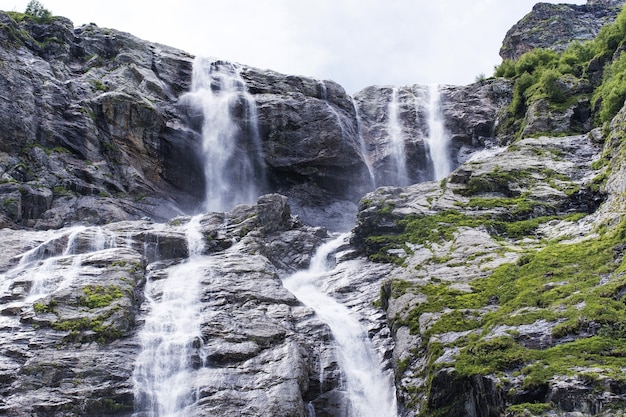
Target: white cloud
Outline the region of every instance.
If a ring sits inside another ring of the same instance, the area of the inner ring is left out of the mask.
[[[227,0],[130,1],[126,0],[40,0],[54,14],[69,17],[77,25],[93,22],[100,26],[123,30],[145,39],[170,45],[192,53],[212,56],[291,74],[312,76],[322,79],[334,79],[352,93],[371,84],[390,84],[437,83],[460,84],[471,83],[478,74],[492,75],[493,67],[500,62],[498,52],[506,31],[532,9],[535,0],[437,0]],[[29,0],[0,0],[0,9],[23,11]],[[571,3],[584,4],[585,0],[576,0]]]

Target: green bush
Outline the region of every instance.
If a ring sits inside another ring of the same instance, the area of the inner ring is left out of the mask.
[[[37,0],[31,0],[26,7],[25,14],[36,19],[40,21],[47,21],[52,17],[52,13],[47,9]]]
[[[598,121],[602,123],[610,121],[623,106],[626,99],[626,54],[621,53],[619,58],[615,60],[605,68],[602,84],[596,90],[594,94],[593,101],[595,106],[599,107]]]

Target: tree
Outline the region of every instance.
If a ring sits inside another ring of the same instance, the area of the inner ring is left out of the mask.
[[[53,14],[47,9],[37,0],[31,0],[26,7],[25,14],[33,17],[39,20],[45,20],[49,19]]]

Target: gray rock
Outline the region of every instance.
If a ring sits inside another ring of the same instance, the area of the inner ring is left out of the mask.
[[[547,48],[559,51],[563,50],[573,41],[585,41],[593,39],[604,25],[613,22],[624,4],[624,0],[616,0],[602,1],[588,0],[587,4],[583,5],[538,3],[533,7],[532,11],[509,30],[506,35],[499,55],[504,59],[516,59],[533,48]]]

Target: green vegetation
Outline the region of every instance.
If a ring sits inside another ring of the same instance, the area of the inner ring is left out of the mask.
[[[110,86],[109,85],[104,83],[100,80],[92,80],[91,83],[93,86],[94,90],[99,91],[106,92],[110,90]]]
[[[95,316],[87,314],[82,316],[64,319],[56,309],[57,303],[54,299],[46,303],[42,302],[34,303],[33,308],[36,314],[45,314],[49,313],[57,315],[57,321],[51,322],[50,327],[55,330],[69,332],[64,338],[64,342],[74,342],[79,343],[95,341],[101,344],[108,343],[123,336],[124,332],[108,321],[113,315],[123,312],[122,307],[113,304],[114,301],[123,297],[124,293],[122,289],[113,285],[106,286],[94,285],[88,285],[83,288],[84,295],[77,300],[75,307],[92,310],[106,308]]]
[[[555,407],[553,403],[523,403],[519,404],[513,405],[507,408],[507,415],[511,415],[513,417],[519,417],[531,415],[535,416],[551,410]]]
[[[107,343],[117,339],[123,336],[123,332],[114,326],[105,324],[105,320],[111,316],[113,311],[93,319],[87,317],[83,317],[58,321],[52,324],[52,329],[70,332],[65,339],[70,342],[77,342],[90,341],[91,337],[85,338],[81,332],[90,331],[95,333],[92,340],[94,340],[101,344]]]
[[[33,18],[41,22],[45,22],[51,19],[52,13],[47,9],[37,0],[31,0],[27,5],[24,14]]]
[[[48,23],[54,18],[52,14],[49,10],[44,7],[42,3],[36,0],[31,0],[27,5],[26,9],[23,13],[17,12],[6,12],[15,22],[19,23],[25,20],[34,20],[39,23]]]
[[[41,314],[50,313],[54,312],[54,308],[57,304],[52,301],[48,303],[40,303],[38,302],[34,303],[33,307],[36,314]]]
[[[85,295],[79,299],[79,305],[91,309],[100,308],[108,306],[116,299],[123,297],[123,292],[119,287],[111,285],[106,287],[100,286],[90,285],[83,288]]]
[[[592,98],[592,105],[595,115],[595,124],[600,125],[611,120],[623,105],[626,95],[626,57],[621,53],[626,40],[626,9],[623,9],[613,24],[605,26],[594,40],[583,43],[575,42],[561,53],[543,49],[534,49],[521,56],[517,61],[505,60],[495,69],[494,76],[514,79],[513,100],[508,110],[506,121],[502,127],[503,131],[519,134],[524,125],[525,114],[530,105],[542,99],[553,109],[566,109],[583,97]],[[602,78],[595,75],[599,68],[604,70]]]
[[[393,295],[410,291],[426,296],[426,300],[412,308],[402,319],[396,318],[396,323],[408,326],[412,333],[421,333],[426,341],[433,335],[456,331],[472,331],[469,335],[456,340],[449,346],[460,349],[453,364],[456,377],[463,378],[478,375],[495,374],[505,379],[510,376],[523,376],[522,389],[533,389],[546,386],[553,377],[561,375],[577,375],[590,385],[602,390],[602,380],[590,373],[582,375],[580,368],[587,367],[600,370],[601,375],[617,382],[626,380],[622,370],[626,367],[626,304],[623,300],[623,292],[626,287],[626,249],[623,244],[626,239],[626,222],[596,238],[576,243],[549,243],[541,250],[524,254],[516,262],[498,267],[487,277],[470,282],[471,291],[454,290],[447,282],[435,282],[420,286],[412,285],[407,281],[391,282],[387,284]],[[535,323],[539,320],[544,320],[552,325],[552,338],[561,341],[541,348],[528,347],[521,343],[524,339],[516,329],[495,336],[492,332],[495,328]],[[518,404],[507,409],[516,415],[525,411],[538,412],[552,409],[552,404]],[[440,368],[451,365],[429,361],[427,372],[430,377]],[[419,320],[423,313],[434,313],[435,318],[429,321],[426,328],[420,328]]]
[[[390,254],[390,251],[404,249],[405,252],[410,253],[407,243],[429,247],[434,243],[440,243],[453,240],[455,234],[460,227],[483,227],[493,236],[499,239],[505,238],[516,239],[532,236],[539,226],[552,220],[558,219],[576,221],[584,214],[578,213],[563,215],[551,215],[526,218],[511,218],[509,213],[504,215],[509,219],[502,219],[494,218],[493,214],[479,214],[471,216],[457,210],[446,210],[430,215],[411,215],[395,222],[399,233],[380,235],[371,235],[366,238],[365,247],[369,259],[375,262],[384,262],[402,265],[405,260],[401,256]],[[515,198],[506,204],[519,207],[518,214],[527,214],[530,203],[519,198]],[[470,204],[488,204],[488,199],[470,201]]]

